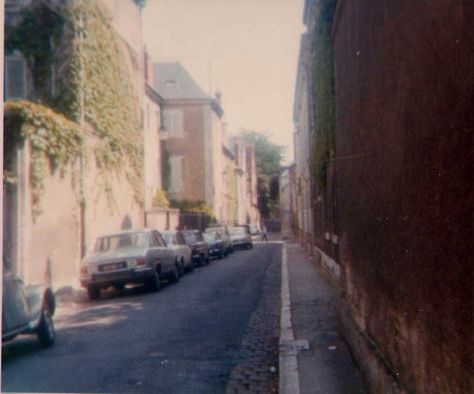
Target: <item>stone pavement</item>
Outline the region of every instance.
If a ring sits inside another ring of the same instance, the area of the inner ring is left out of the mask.
[[[284,394],[300,394],[366,393],[360,373],[341,334],[341,325],[338,313],[339,309],[340,297],[339,291],[316,266],[299,244],[287,243],[286,247],[291,311],[291,326],[295,342],[300,349],[294,352],[296,359],[295,371],[280,368],[280,383],[283,374],[294,375],[292,384],[296,383],[296,388],[286,389],[282,387],[280,392]],[[307,350],[301,350],[306,344]]]
[[[267,393],[278,393],[278,359],[280,326],[279,322],[280,312],[280,289],[281,285],[280,268],[282,244],[273,250],[272,261],[267,270],[262,290],[262,296],[259,303],[250,318],[242,343],[240,354],[240,359],[231,372],[227,385],[226,394]]]

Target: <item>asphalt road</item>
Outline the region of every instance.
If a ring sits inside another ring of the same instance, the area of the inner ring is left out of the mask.
[[[114,393],[125,392],[150,393],[223,393],[232,370],[242,359],[241,343],[249,320],[261,297],[265,276],[280,268],[281,244],[255,244],[254,249],[238,251],[224,260],[213,260],[210,264],[182,277],[178,284],[164,286],[159,293],[149,293],[139,286],[120,293],[110,289],[99,301],[89,302],[84,293],[72,302],[60,303],[55,319],[58,341],[52,348],[42,349],[34,337],[22,337],[3,346],[2,363],[2,392],[87,392]]]

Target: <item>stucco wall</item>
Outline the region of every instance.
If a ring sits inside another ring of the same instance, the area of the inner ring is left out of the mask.
[[[474,28],[474,3],[470,1],[361,1],[340,1],[334,33],[336,79],[337,145],[341,259],[347,303],[349,337],[362,365],[372,378],[374,392],[393,392],[379,378],[387,370],[403,391],[423,393],[465,393],[474,391],[474,350],[472,243],[472,132],[474,125]],[[378,360],[379,374],[375,372],[373,360]],[[372,360],[364,352],[370,350]]]
[[[144,133],[144,141],[145,165],[144,169],[145,173],[145,205],[148,209],[152,207],[152,200],[156,190],[162,189],[161,176],[161,145],[159,132],[160,124],[160,106],[146,96],[144,102],[145,106]]]
[[[78,194],[80,184],[78,177],[71,177],[71,170],[62,175],[58,173],[47,176],[44,180],[45,190],[41,198],[41,214],[34,220],[31,214],[31,206],[29,182],[29,165],[29,156],[26,150],[23,160],[22,173],[19,178],[19,183],[23,186],[18,196],[20,210],[17,216],[19,232],[20,233],[18,271],[27,283],[38,282],[45,282],[49,276],[55,289],[66,284],[77,283],[81,251],[80,212]],[[84,188],[86,201],[85,228],[87,251],[90,252],[98,235],[119,230],[126,227],[143,227],[143,210],[133,198],[133,192],[124,176],[120,175],[110,176],[113,201],[109,200],[103,189],[102,177],[98,172],[92,155],[94,143],[89,141],[90,149],[86,167]]]
[[[164,109],[181,109],[183,112],[183,128],[184,130],[182,138],[169,137],[164,143],[169,155],[183,156],[183,176],[184,190],[180,193],[174,193],[170,197],[177,200],[205,201],[205,139],[204,134],[205,134],[202,104],[196,103],[188,104],[166,104]]]

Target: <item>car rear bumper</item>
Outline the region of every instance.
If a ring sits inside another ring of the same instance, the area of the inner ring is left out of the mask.
[[[105,287],[130,283],[142,283],[146,279],[155,275],[151,267],[147,267],[145,268],[136,268],[104,273],[95,273],[91,275],[89,279],[81,279],[81,286],[86,287],[92,285],[103,287]]]
[[[221,246],[219,247],[213,247],[209,248],[209,255],[215,257],[213,256],[218,256],[223,253],[223,249],[225,249]]]

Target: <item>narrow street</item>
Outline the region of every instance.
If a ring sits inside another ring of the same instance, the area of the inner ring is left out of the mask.
[[[41,350],[35,337],[22,337],[3,346],[2,392],[88,392],[223,393],[231,379],[234,385],[240,383],[233,373],[243,364],[262,370],[269,370],[271,366],[278,367],[278,339],[281,245],[273,243],[255,245],[253,250],[238,251],[223,260],[213,260],[210,264],[182,277],[178,285],[165,285],[159,293],[149,293],[138,287],[126,289],[122,294],[110,289],[99,301],[90,302],[83,291],[73,299],[60,301],[55,319],[57,332],[57,343],[52,348]],[[265,349],[259,358],[246,347],[245,343],[259,343]],[[265,338],[254,337],[264,332]]]

